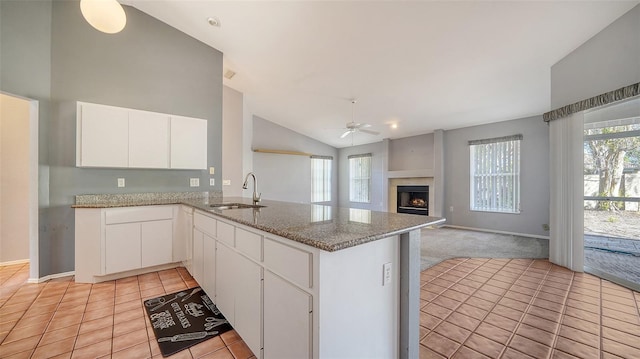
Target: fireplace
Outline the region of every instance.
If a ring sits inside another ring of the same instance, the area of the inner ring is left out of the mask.
[[[429,190],[429,186],[397,186],[397,213],[403,213],[423,215],[428,215]]]

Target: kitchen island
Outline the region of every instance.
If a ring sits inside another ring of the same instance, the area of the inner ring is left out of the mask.
[[[168,212],[156,219],[143,214],[134,215],[141,208],[173,208],[173,255],[170,261],[184,263],[258,358],[418,358],[420,228],[444,221],[439,218],[378,212],[356,209],[272,201],[263,201],[260,208],[223,209],[215,205],[223,203],[253,204],[250,200],[238,198],[203,197],[164,201],[138,201],[76,204],[76,244],[93,241],[93,245],[80,245],[79,251],[108,245],[108,230],[91,233],[86,223],[105,227],[122,225],[117,218],[139,218],[144,236],[144,225],[166,223]],[[117,274],[93,266],[93,271],[107,278]],[[81,271],[76,254],[76,272]],[[174,237],[190,237],[181,241]]]

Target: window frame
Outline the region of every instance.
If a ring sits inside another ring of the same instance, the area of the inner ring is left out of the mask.
[[[371,203],[371,188],[372,166],[372,154],[370,153],[354,155],[348,156],[349,164],[349,202],[354,203]],[[362,194],[362,190],[356,192],[356,186],[354,181],[359,181],[360,187],[366,187],[366,198],[355,197],[355,192]],[[358,174],[354,173],[354,167],[358,165],[361,167],[364,160],[368,161],[368,170],[365,175],[360,167]]]
[[[318,156],[314,155],[310,157],[311,175],[311,188],[310,199],[311,203],[324,203],[332,201],[332,177],[333,157],[329,156]],[[316,193],[316,182],[320,179],[320,184],[322,188],[322,194],[317,198],[315,197]],[[322,161],[322,170],[319,174],[314,172],[320,168],[314,165],[314,161]]]
[[[475,212],[480,212],[510,214],[521,214],[521,167],[522,155],[521,150],[522,134],[510,136],[469,141],[469,166],[470,170],[469,177],[469,210]],[[478,198],[478,191],[482,186],[486,192],[483,200],[489,204],[479,205],[482,199]]]

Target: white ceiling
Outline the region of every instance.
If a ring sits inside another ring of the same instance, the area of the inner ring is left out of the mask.
[[[352,138],[339,139],[345,124],[351,120],[351,98],[358,98],[354,121],[369,123],[380,135],[356,134],[352,143],[359,144],[432,132],[436,129],[451,129],[542,114],[550,109],[550,67],[636,5],[640,1],[522,1],[500,2],[472,1],[465,2],[441,1],[406,2],[402,1],[291,1],[285,2],[255,1],[121,0],[223,52],[224,70],[231,69],[238,74],[224,84],[243,93],[251,113],[336,147],[351,146]],[[207,17],[217,17],[222,25],[218,28],[207,24]],[[398,129],[389,128],[392,123],[398,123]]]

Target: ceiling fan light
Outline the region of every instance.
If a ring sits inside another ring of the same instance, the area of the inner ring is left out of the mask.
[[[126,14],[121,4],[119,4],[117,0],[80,0],[80,6],[81,12],[86,21],[94,28],[104,33],[113,34],[117,33],[124,29],[126,22]]]

